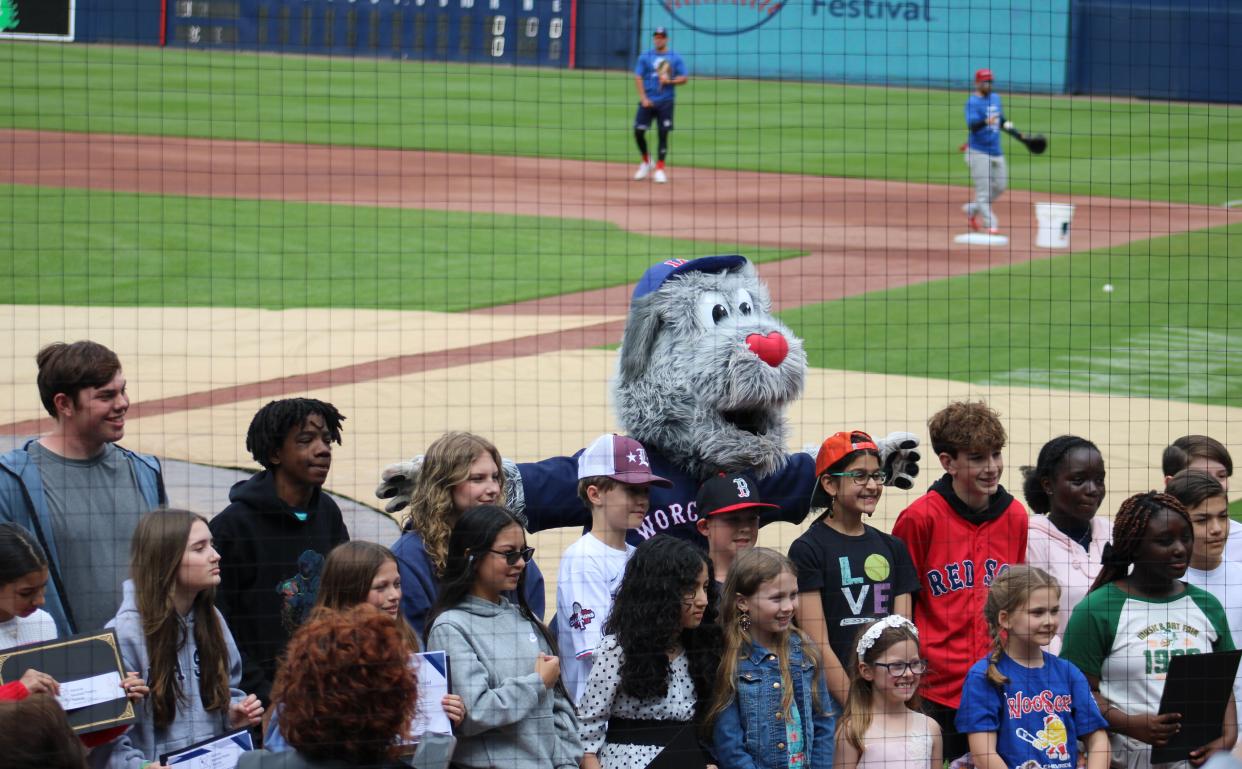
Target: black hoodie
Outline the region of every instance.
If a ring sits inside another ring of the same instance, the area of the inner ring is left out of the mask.
[[[339,508],[331,496],[316,488],[304,510],[295,510],[278,496],[271,471],[264,471],[234,485],[229,494],[231,504],[210,522],[215,547],[221,556],[221,583],[217,591],[217,606],[225,615],[243,659],[242,691],[258,695],[267,705],[278,661],[293,631],[303,622],[313,606],[325,558],[332,547],[350,540]],[[305,513],[305,520],[300,520],[298,513]]]

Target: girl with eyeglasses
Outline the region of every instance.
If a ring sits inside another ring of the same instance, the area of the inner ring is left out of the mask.
[[[711,704],[715,676],[720,663],[720,629],[715,624],[718,593],[709,558],[700,548],[669,535],[657,535],[641,543],[629,560],[604,629],[606,634],[596,652],[584,694],[578,705],[585,754],[581,769],[702,769],[709,763],[700,743],[702,718]]]
[[[834,768],[839,769],[942,769],[941,731],[936,722],[921,712],[917,690],[928,663],[921,656],[917,629],[909,620],[899,615],[891,615],[873,623],[860,633],[852,652],[851,683],[843,714],[838,724]]]
[[[808,633],[822,659],[829,690],[838,703],[845,701],[851,682],[843,664],[850,659],[859,626],[895,613],[911,617],[913,593],[919,589],[919,581],[906,545],[894,537],[862,522],[874,513],[883,490],[885,478],[877,446],[868,434],[858,431],[844,431],[828,437],[819,450],[816,463],[817,479],[810,507],[824,509],[816,520],[790,547],[789,556],[796,565],[801,596],[798,624]]]
[[[1086,745],[1086,769],[1107,769],[1110,759],[1107,724],[1093,698],[1087,679],[1074,665],[1043,650],[1058,633],[1060,585],[1044,570],[1027,565],[1012,565],[992,581],[983,612],[993,639],[993,651],[970,669],[964,681],[961,702],[956,718],[957,731],[967,736],[973,763],[979,769],[1006,769],[1034,764],[1046,769],[1076,769],[1079,765],[1078,740]]]
[[[429,616],[428,650],[446,652],[450,662],[451,689],[464,699],[465,716],[458,728],[458,742],[453,757],[454,766],[514,769],[577,769],[582,756],[578,721],[571,702],[560,680],[560,664],[553,634],[533,615],[525,599],[526,567],[535,551],[526,544],[524,529],[512,511],[493,505],[483,505],[464,511],[449,535],[442,584],[436,604]],[[506,595],[516,595],[517,605],[512,604]]]
[[[813,642],[792,623],[799,603],[796,568],[788,558],[774,550],[760,547],[744,551],[735,561],[725,582],[721,623],[725,640],[715,702],[707,720],[713,727],[713,747],[720,769],[788,769],[794,767],[829,769],[832,765],[836,721]]]

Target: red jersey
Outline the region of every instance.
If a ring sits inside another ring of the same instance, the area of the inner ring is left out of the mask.
[[[982,612],[993,577],[1010,565],[1025,562],[1029,514],[1018,501],[1000,487],[987,513],[972,516],[974,523],[955,510],[946,495],[956,498],[947,475],[900,514],[891,532],[906,544],[923,588],[914,594],[914,620],[920,635],[920,650],[929,663],[919,693],[928,700],[955,709],[959,704],[964,679],[971,666],[991,651],[991,636]]]

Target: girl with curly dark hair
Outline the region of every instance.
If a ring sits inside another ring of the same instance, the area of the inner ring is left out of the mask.
[[[527,546],[523,527],[512,511],[493,505],[483,505],[467,510],[456,523],[449,538],[442,585],[437,602],[429,618],[428,650],[444,650],[450,659],[451,688],[464,699],[466,714],[459,728],[453,765],[478,768],[499,766],[508,769],[576,769],[582,756],[574,707],[561,683],[556,644],[550,632],[532,613],[525,598],[526,569],[535,550]],[[516,595],[517,606],[505,596]]]
[[[580,707],[584,751],[583,769],[641,768],[668,765],[683,769],[706,766],[706,759],[699,746],[698,727],[712,702],[714,677],[719,666],[722,644],[716,617],[718,590],[710,559],[697,547],[668,535],[658,535],[640,544],[630,558],[605,628],[606,635],[597,651]]]
[[[352,767],[374,769],[404,769],[395,757],[396,744],[393,738],[411,721],[416,705],[417,691],[415,674],[408,664],[408,652],[397,625],[384,613],[365,603],[343,611],[321,609],[292,636],[273,690],[273,704],[280,709],[282,731],[297,754],[257,751],[244,754],[237,769],[307,769]]]

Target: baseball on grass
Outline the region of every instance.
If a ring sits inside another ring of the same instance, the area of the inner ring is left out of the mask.
[[[1112,293],[1114,290],[1114,286],[1110,283],[1105,283],[1102,290],[1106,293]]]

